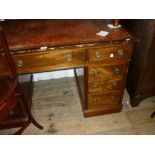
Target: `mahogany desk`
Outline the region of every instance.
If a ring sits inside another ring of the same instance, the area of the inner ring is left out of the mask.
[[[5,21],[4,25],[4,29],[12,56],[16,64],[18,74],[25,74],[73,68],[75,73],[76,80],[81,100],[81,103],[84,116],[91,116],[112,113],[121,111],[122,107],[122,100],[128,68],[128,65],[132,51],[133,41],[133,37],[125,30],[121,27],[113,30],[106,25],[110,23],[110,20],[14,20],[12,21]],[[104,36],[97,35],[101,30],[109,33],[108,35]],[[4,76],[10,72],[3,72]],[[0,64],[2,69],[2,64]]]

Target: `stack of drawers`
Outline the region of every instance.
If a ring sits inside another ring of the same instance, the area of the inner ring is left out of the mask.
[[[122,44],[124,45],[119,45],[103,47],[99,47],[93,48],[89,50],[89,56],[88,77],[88,100],[87,109],[85,113],[85,116],[103,114],[121,111],[122,107],[121,102],[124,90],[125,83],[128,65],[128,63],[130,59],[132,49],[132,45],[130,44]]]

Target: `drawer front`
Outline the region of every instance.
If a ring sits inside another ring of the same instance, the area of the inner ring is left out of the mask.
[[[86,64],[85,56],[86,56],[85,50],[59,50],[57,51],[39,52],[19,54],[13,55],[13,57],[16,63],[18,73],[25,73],[36,72],[52,70],[59,69],[76,67],[81,66]]]
[[[88,101],[89,99],[88,105],[88,109],[114,109],[120,107],[119,103],[120,101],[120,92],[118,91],[119,92],[114,92],[105,94],[95,95],[89,95]]]
[[[110,91],[121,90],[123,87],[123,82],[121,81],[114,81],[113,83],[109,83],[105,84],[104,82],[97,82],[89,83],[88,86],[89,93],[108,93]]]
[[[123,65],[114,65],[108,66],[96,67],[98,68],[94,67],[89,68],[88,75],[89,73],[89,76],[88,81],[90,82],[99,81],[112,83],[114,81],[118,80],[118,81],[122,79],[124,77],[124,73],[125,71],[126,65],[122,64]]]
[[[100,63],[105,64],[123,62],[121,63],[128,61],[129,58],[131,54],[131,47],[128,45],[125,46],[121,45],[123,46],[110,47],[98,48],[90,49],[89,54],[89,59],[90,63]]]

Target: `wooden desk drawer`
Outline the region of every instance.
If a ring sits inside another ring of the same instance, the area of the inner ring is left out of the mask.
[[[99,81],[112,83],[114,80],[118,80],[118,81],[122,79],[123,79],[126,66],[127,65],[121,64],[123,65],[112,65],[108,66],[96,67],[90,67],[88,70],[89,77],[88,80],[90,82]]]
[[[88,89],[89,93],[92,93],[90,94],[95,93],[106,93],[112,90],[113,91],[122,89],[123,84],[122,81],[113,81],[113,83],[109,83],[105,84],[104,82],[97,82],[89,83],[88,85]]]
[[[39,52],[28,53],[18,54],[13,55],[13,57],[16,63],[18,73],[25,73],[36,72],[53,70],[60,69],[76,67],[81,66],[86,64],[85,56],[86,56],[85,50],[81,50],[77,49],[79,50],[59,50],[55,51]]]
[[[116,107],[118,108],[120,100],[120,93],[119,91],[117,92],[113,92],[105,94],[95,95],[89,95],[88,100],[89,100],[88,105],[88,109],[114,109]]]
[[[100,48],[96,48],[90,49],[89,54],[89,59],[90,63],[102,63],[102,64],[122,62],[122,63],[128,61],[129,58],[131,54],[131,49],[129,45],[123,45],[121,46],[115,46]]]

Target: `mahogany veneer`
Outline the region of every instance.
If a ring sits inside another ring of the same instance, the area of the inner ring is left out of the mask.
[[[15,63],[18,74],[23,74],[41,72],[55,70],[74,68],[75,75],[79,92],[81,99],[81,103],[84,116],[89,116],[105,114],[121,111],[122,107],[121,103],[128,69],[128,65],[132,53],[133,37],[125,30],[121,27],[116,29],[109,28],[107,24],[111,24],[111,20],[14,20],[4,22],[4,28],[9,45],[10,50]],[[106,31],[110,33],[106,36],[96,35],[101,31]],[[2,74],[9,74],[9,72],[5,72]]]

